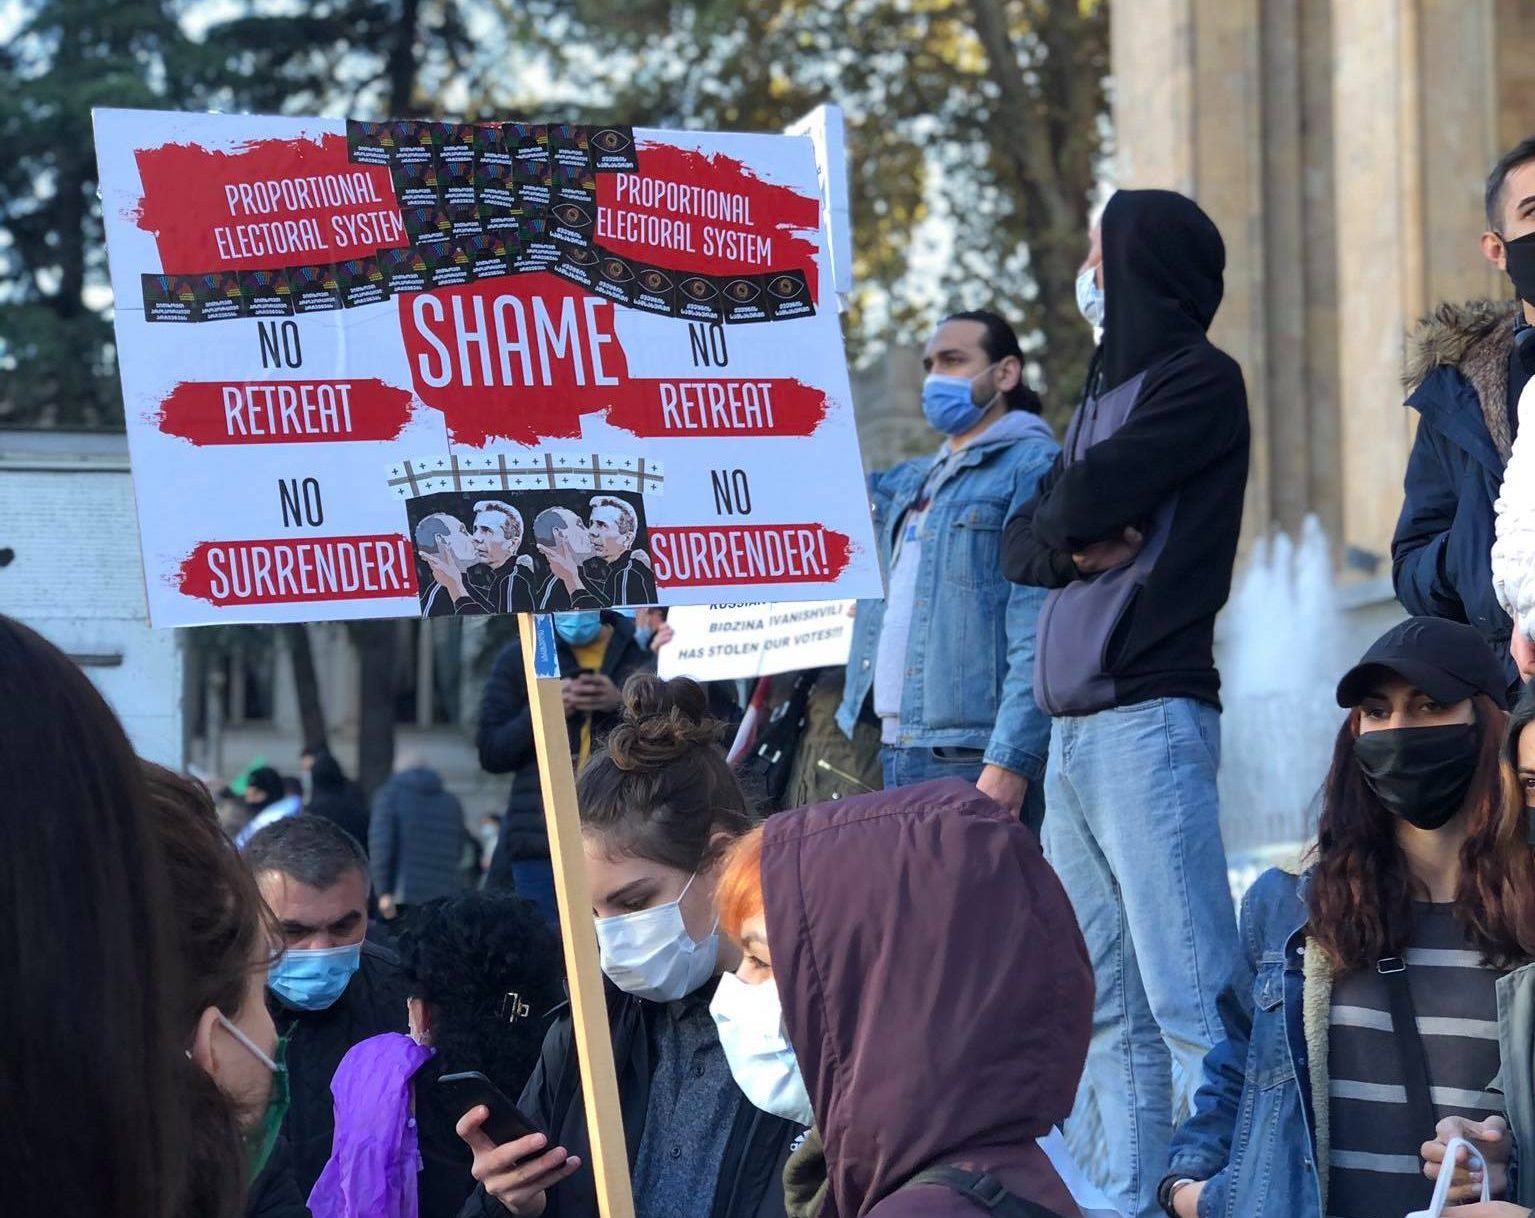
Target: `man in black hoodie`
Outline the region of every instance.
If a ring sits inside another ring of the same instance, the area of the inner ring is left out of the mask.
[[[1191,1094],[1205,1053],[1221,1033],[1214,1000],[1238,951],[1218,815],[1219,679],[1213,657],[1213,620],[1229,594],[1248,470],[1250,420],[1240,367],[1205,337],[1223,294],[1224,245],[1214,224],[1190,199],[1166,191],[1117,191],[1101,220],[1101,265],[1084,265],[1082,297],[1101,298],[1103,337],[1062,453],[1032,499],[1007,523],[1003,549],[1004,573],[1014,581],[1052,589],[1040,616],[1034,692],[1054,719],[1046,779],[1045,847],[1075,906],[1098,980],[1094,1036],[1086,1074],[1105,1127],[1107,1192],[1130,1218],[1157,1216],[1159,1173],[1167,1160],[1173,1110],[1171,1059],[1176,1056]]]

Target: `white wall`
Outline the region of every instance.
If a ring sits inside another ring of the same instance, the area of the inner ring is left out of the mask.
[[[64,453],[43,457],[11,451],[17,439],[7,437],[0,450],[0,551],[12,550],[12,558],[0,571],[0,611],[33,627],[78,660],[120,717],[136,749],[145,757],[179,769],[184,763],[182,716],[182,658],[179,638],[171,630],[151,631],[147,620],[136,514],[125,454],[120,465],[111,461],[70,461]]]

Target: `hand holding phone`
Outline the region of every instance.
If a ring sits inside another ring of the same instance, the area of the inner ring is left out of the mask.
[[[489,1117],[489,1109],[481,1105],[473,1108],[458,1121],[456,1131],[473,1153],[471,1174],[509,1213],[520,1218],[540,1218],[547,1206],[547,1191],[580,1169],[581,1159],[568,1155],[563,1146],[545,1150],[548,1140],[542,1133],[534,1133],[503,1145],[497,1145],[483,1128]]]

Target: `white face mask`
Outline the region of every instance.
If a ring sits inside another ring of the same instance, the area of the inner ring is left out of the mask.
[[[1076,299],[1079,310],[1086,321],[1096,330],[1102,327],[1104,320],[1105,303],[1104,290],[1096,283],[1096,267],[1084,267],[1079,273],[1076,280]]]
[[[813,1120],[809,1098],[796,1058],[784,1034],[781,1000],[773,980],[751,986],[732,973],[723,975],[710,1007],[730,1069],[738,1086],[756,1108],[809,1128]]]
[[[629,914],[595,919],[603,972],[618,987],[631,995],[656,1002],[673,1002],[699,989],[716,971],[718,955],[718,937],[716,928],[701,942],[694,941],[687,932],[679,904],[696,878],[696,872],[675,901]]]

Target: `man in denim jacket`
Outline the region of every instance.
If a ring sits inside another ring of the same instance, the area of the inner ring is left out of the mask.
[[[925,348],[923,410],[930,424],[949,438],[934,457],[911,460],[869,479],[887,599],[859,603],[839,727],[850,737],[861,716],[881,723],[884,784],[890,789],[944,776],[962,776],[1038,830],[1044,811],[1042,779],[1049,744],[1050,719],[1035,703],[1033,684],[1036,621],[1045,590],[1009,584],[1000,571],[1000,551],[1003,523],[1028,500],[1060,450],[1048,425],[1039,417],[1040,399],[1022,381],[1022,353],[1014,330],[998,315],[983,311],[956,314],[942,321]]]

